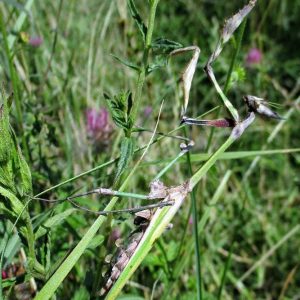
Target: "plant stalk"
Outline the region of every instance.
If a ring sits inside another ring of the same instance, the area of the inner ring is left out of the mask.
[[[201,263],[200,244],[198,230],[198,218],[197,209],[196,192],[196,188],[193,188],[191,192],[192,208],[193,227],[193,231],[195,246],[196,261],[197,293],[197,300],[201,300],[203,299],[202,292],[202,280]],[[187,152],[186,157],[189,172],[189,176],[192,176],[192,167],[190,154],[191,153]],[[185,134],[187,137],[187,131],[185,127]]]
[[[151,48],[152,38],[154,28],[156,12],[157,7],[159,0],[154,0],[150,2],[150,14],[148,24],[145,44],[144,49],[142,64],[141,63],[136,89],[131,115],[132,123],[135,124],[142,96],[142,92],[146,77],[147,70],[148,66],[149,54]],[[131,131],[130,130],[129,135],[131,135]]]

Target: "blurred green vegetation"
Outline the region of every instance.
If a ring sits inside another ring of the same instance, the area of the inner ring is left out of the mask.
[[[4,0],[0,4],[3,24],[8,35],[14,36],[16,40],[11,50],[17,78],[14,87],[1,35],[1,82],[8,95],[14,90],[14,98],[10,120],[32,174],[33,194],[37,194],[76,175],[89,170],[119,155],[122,132],[109,120],[111,128],[107,133],[91,134],[87,129],[87,109],[107,108],[103,93],[112,95],[128,90],[135,91],[137,76],[136,72],[120,63],[113,55],[137,64],[141,63],[143,45],[134,22],[130,17],[125,0],[81,1],[34,1],[21,31],[14,31],[15,22],[24,9],[25,1]],[[199,233],[203,292],[205,299],[216,299],[227,257],[232,248],[231,263],[227,273],[222,299],[299,299],[300,295],[300,237],[299,222],[300,154],[294,153],[230,160],[220,160],[200,183],[196,193],[199,220],[209,208],[209,218]],[[248,18],[240,52],[227,96],[245,117],[245,110],[242,95],[257,95],[283,106],[277,111],[282,115],[291,113],[279,129],[277,121],[258,118],[229,151],[243,151],[299,148],[300,47],[300,1],[260,0]],[[184,46],[198,45],[202,50],[191,92],[188,116],[196,117],[221,104],[219,97],[203,71],[204,66],[216,45],[223,22],[246,3],[243,1],[227,1],[161,0],[158,5],[153,39],[163,37],[180,43]],[[197,284],[190,198],[173,220],[175,226],[161,238],[124,289],[122,299],[196,299]],[[99,233],[99,247],[91,246],[81,258],[58,290],[57,299],[90,299],[101,286],[102,274],[106,268],[104,257],[114,251],[112,232],[126,238],[133,227],[131,214],[111,216]],[[180,73],[189,59],[188,55],[171,59],[166,67],[155,70],[146,78],[137,125],[153,130],[156,122],[161,101],[165,100],[158,131],[166,133],[179,126],[181,101],[179,86]],[[76,210],[71,212],[54,227],[47,230],[47,234],[36,240],[36,255],[45,265],[47,260],[54,269],[75,246],[95,219],[95,215]],[[164,160],[178,155],[180,140],[166,138],[152,146],[130,184],[128,191],[147,195],[150,182],[164,166]],[[117,166],[113,164],[46,193],[42,197],[49,199],[59,199],[95,188],[112,186]],[[214,129],[212,143],[207,147],[211,129],[192,127],[187,135],[196,142],[191,154],[214,152],[231,132],[227,129]],[[57,215],[71,208],[70,203],[52,204],[41,201],[31,201],[29,208],[34,230],[51,216]],[[236,44],[234,37],[226,46],[214,66],[217,79],[224,86]],[[178,185],[188,178],[188,165],[178,162],[162,179],[168,185]],[[10,238],[3,267],[20,262],[19,252],[22,246],[16,234]],[[108,201],[108,197],[81,197],[79,204],[95,211],[103,209]],[[249,66],[246,62],[247,53],[255,47],[263,54],[260,62]],[[210,203],[227,170],[231,174],[216,204]],[[2,241],[13,225],[1,213],[0,236]],[[137,147],[144,145],[150,140],[151,133],[134,133]],[[147,19],[148,1],[135,0],[136,4],[144,19]],[[137,201],[123,198],[117,208],[134,207]],[[215,111],[204,118],[211,119],[228,115],[222,107],[219,114]],[[33,45],[29,38],[40,37],[40,45]],[[132,168],[139,156],[135,155],[128,168]],[[192,162],[194,172],[202,162]],[[38,290],[44,282],[37,280]],[[44,257],[49,247],[51,256]],[[292,235],[277,246],[292,231]],[[150,63],[156,63],[151,56]]]

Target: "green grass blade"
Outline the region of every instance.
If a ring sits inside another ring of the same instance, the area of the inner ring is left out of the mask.
[[[219,157],[218,160],[235,160],[239,159],[250,158],[254,156],[267,156],[271,155],[288,154],[300,152],[300,148],[290,148],[288,149],[279,149],[269,150],[247,151],[238,151],[222,153]],[[201,154],[191,154],[191,162],[195,163],[196,162],[200,162],[207,161],[211,155],[212,154],[203,153],[199,153]],[[183,159],[177,159],[177,157],[173,158],[156,161],[148,162],[142,165],[141,167],[142,167],[150,165],[161,164],[167,163],[173,160],[180,162],[178,163],[183,163],[186,161]]]
[[[20,14],[17,20],[13,29],[14,32],[18,32],[21,31],[23,25],[27,17],[29,17],[30,13],[30,10],[34,2],[34,0],[27,0],[26,4],[25,4],[24,8]],[[13,50],[12,49],[17,38],[18,37],[14,34],[10,35],[9,34],[7,41],[8,39],[8,44],[9,50]]]
[[[193,227],[193,232],[195,243],[196,263],[197,286],[197,299],[199,300],[203,299],[202,292],[202,283],[201,260],[200,245],[197,222],[198,223],[197,203],[195,187],[191,192],[192,207]],[[192,166],[189,153],[187,153],[187,162],[189,169],[191,175],[192,173]]]

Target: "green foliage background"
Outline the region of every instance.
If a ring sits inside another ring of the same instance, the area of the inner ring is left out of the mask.
[[[15,70],[15,78],[12,74],[2,32],[0,53],[1,65],[1,81],[8,96],[14,90],[14,98],[10,113],[10,122],[16,133],[16,140],[7,122],[0,132],[0,146],[1,154],[7,132],[11,131],[10,147],[18,161],[13,163],[15,179],[6,184],[2,179],[5,158],[1,157],[0,188],[8,188],[25,204],[32,185],[24,158],[31,171],[33,195],[119,156],[121,144],[126,148],[132,161],[125,160],[94,172],[42,195],[48,199],[59,199],[98,187],[111,187],[118,180],[124,179],[138,158],[133,152],[133,145],[142,146],[149,141],[151,134],[144,132],[134,132],[124,146],[123,129],[131,130],[130,118],[119,128],[113,125],[113,133],[96,140],[89,138],[86,127],[86,108],[110,107],[102,94],[115,95],[135,90],[137,75],[135,68],[142,60],[143,41],[134,21],[130,17],[126,1],[121,0],[107,1],[34,1],[20,33],[13,30],[17,18],[24,9],[25,1],[5,1],[0,3],[3,27],[8,35],[16,36],[16,41],[9,54]],[[300,215],[299,176],[300,153],[284,154],[262,156],[253,169],[251,165],[255,157],[218,161],[196,190],[198,220],[209,210],[209,218],[199,232],[203,294],[205,299],[216,299],[229,251],[233,251],[221,299],[298,299],[300,295],[299,282],[300,235],[299,226]],[[245,116],[242,94],[256,95],[282,105],[279,114],[291,113],[281,129],[274,133],[278,122],[258,118],[238,142],[231,147],[229,151],[251,151],[299,148],[299,116],[300,66],[299,53],[300,1],[260,0],[248,19],[241,49],[233,74],[228,97]],[[194,118],[222,103],[202,69],[216,45],[223,21],[244,5],[245,1],[227,1],[161,0],[158,5],[153,39],[163,37],[177,42],[184,46],[198,45],[202,52],[192,87],[188,115]],[[173,221],[175,226],[159,240],[123,292],[123,299],[171,299],[196,299],[197,284],[190,198]],[[22,240],[14,232],[10,238],[3,260],[3,269],[12,262],[18,263],[20,247],[33,251],[23,238],[32,230],[35,235],[35,255],[45,268],[47,275],[37,278],[38,290],[69,252],[79,241],[95,219],[95,215],[74,209],[66,202],[55,205],[35,200],[30,202],[27,215],[17,228]],[[167,64],[163,55],[151,55],[149,72],[143,91],[136,124],[153,131],[162,99],[164,103],[158,131],[166,133],[179,126],[181,102],[178,80],[189,57],[177,57]],[[57,291],[57,299],[90,299],[102,284],[102,274],[107,268],[103,259],[115,249],[111,239],[112,231],[126,237],[133,228],[131,214],[112,216]],[[166,160],[178,155],[180,141],[168,137],[151,147],[129,186],[128,191],[147,195],[150,182],[163,167]],[[221,145],[231,131],[217,128],[209,145],[210,128],[189,128],[188,136],[196,142],[191,154],[211,153]],[[232,38],[214,65],[216,75],[220,83],[224,85],[237,41]],[[182,159],[162,179],[168,185],[178,185],[189,177],[188,165]],[[0,198],[0,235],[2,250],[5,238],[12,228],[12,217],[1,204],[4,198]],[[81,197],[79,204],[96,211],[104,208],[109,199],[105,197]],[[254,46],[262,52],[262,62],[252,67],[246,66],[246,54]],[[216,204],[210,204],[227,170],[231,174]],[[32,47],[26,40],[23,33],[44,38],[40,47]],[[143,18],[147,21],[148,1],[136,0],[136,5]],[[117,208],[137,206],[136,199],[123,198]],[[222,108],[219,114],[215,111],[204,118],[227,116]],[[192,158],[193,172],[203,163]],[[290,232],[294,233],[277,248],[277,244]],[[240,282],[246,272],[258,262],[256,268]],[[148,117],[143,111],[150,106],[153,112]],[[27,189],[21,189],[22,183],[27,182]],[[118,60],[125,60],[129,68]],[[275,138],[267,142],[272,133]],[[28,224],[28,217],[32,223],[32,229]]]

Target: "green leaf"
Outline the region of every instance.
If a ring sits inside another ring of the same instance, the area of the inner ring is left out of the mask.
[[[11,100],[12,96],[9,97],[0,108],[0,174],[0,183],[11,191],[17,194],[17,188],[19,184],[21,187],[21,195],[31,193],[32,189],[32,184],[31,173],[29,168],[22,154],[21,150],[18,145],[17,139],[15,134],[9,123],[9,106],[11,106]]]
[[[126,66],[134,70],[139,71],[139,66],[127,60],[121,58],[116,55],[112,54],[110,55],[113,57],[121,63]]]
[[[137,25],[139,30],[140,30],[144,43],[145,43],[146,39],[147,32],[147,28],[142,19],[139,13],[136,8],[135,4],[133,0],[127,0],[128,7],[131,15],[133,19],[134,19]]]
[[[163,38],[156,38],[152,43],[152,48],[155,54],[162,54],[169,55],[173,50],[178,49],[183,47],[183,45],[177,42]]]
[[[125,130],[125,131],[129,130],[132,126],[132,121],[130,117],[129,117],[133,102],[132,99],[132,95],[130,91],[123,91],[112,98],[106,94],[104,94],[107,104],[113,120],[116,125],[117,126]]]
[[[168,60],[168,56],[166,55],[157,55],[154,60],[154,62],[148,65],[147,70],[147,75],[156,70],[167,66]]]
[[[131,111],[131,110],[133,106],[133,99],[132,94],[130,91],[127,99],[127,118],[129,122],[131,122],[130,117],[129,118]],[[129,124],[131,129],[132,125],[132,124]]]
[[[3,102],[5,103],[0,106],[0,141],[1,139],[0,146],[0,162],[7,162],[11,157],[12,141],[10,133],[9,118],[9,111],[6,100]]]
[[[5,215],[13,222],[14,222],[16,218],[20,218],[20,220],[24,221],[24,220],[28,221],[29,217],[28,213],[23,204],[15,195],[8,190],[0,186],[0,210],[2,210],[4,214]],[[19,229],[19,233],[25,236],[27,235],[27,231],[26,226],[23,222],[18,222]]]
[[[4,255],[6,263],[7,264],[12,263],[14,258],[18,251],[20,251],[21,245],[21,241],[19,235],[16,233],[10,237],[6,246]],[[3,247],[1,250],[0,248],[0,252],[4,250]],[[4,244],[3,246],[5,246]]]
[[[31,194],[32,190],[32,183],[31,172],[27,163],[23,156],[19,147],[18,148],[18,156],[20,171],[21,183],[22,191],[22,195],[27,194]]]
[[[167,65],[170,53],[175,50],[183,47],[183,45],[177,42],[173,41],[163,38],[157,38],[159,39],[154,40],[151,46],[153,50],[154,56],[154,61],[147,68],[147,74],[149,74],[155,70],[168,66]]]
[[[9,200],[8,206],[7,203],[5,206],[10,208],[11,209],[11,213],[16,217],[18,217],[23,212],[24,206],[20,200],[12,193],[8,190],[0,186],[0,195],[2,195],[4,197]]]
[[[40,226],[35,234],[35,239],[37,239],[41,237],[47,233],[50,230],[64,222],[67,217],[76,211],[75,207],[70,209],[67,209],[67,210],[61,213],[57,214],[50,218],[43,224]]]
[[[115,181],[117,181],[128,165],[133,155],[134,149],[134,142],[132,138],[125,137],[122,139],[121,146],[121,152],[120,157],[118,162],[117,171],[115,179]]]
[[[24,157],[18,144],[16,136],[13,130],[11,129],[15,149],[14,153],[15,153],[14,158],[16,162],[16,168],[18,168],[17,172],[19,176],[21,189],[21,195],[27,194],[31,194],[32,190],[32,183],[31,172],[29,167]]]
[[[0,163],[0,183],[2,186],[7,188],[12,191],[14,190],[14,184],[11,169],[12,169],[11,162],[6,162],[8,163]]]

